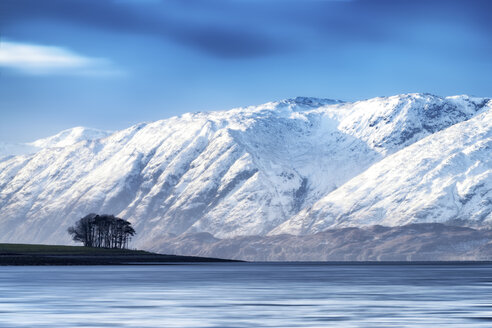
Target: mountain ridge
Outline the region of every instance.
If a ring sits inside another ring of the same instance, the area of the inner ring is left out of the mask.
[[[0,142],[0,161],[3,158],[18,155],[26,155],[35,153],[45,148],[64,147],[83,141],[93,140],[102,138],[107,136],[112,132],[79,126],[64,130],[52,136],[44,138],[38,139],[32,142],[22,143],[10,143]]]
[[[388,216],[399,225],[415,222],[439,222],[454,221],[479,226],[483,223],[492,224],[492,168],[491,156],[492,150],[492,111],[487,111],[469,120],[457,124],[428,137],[380,161],[366,171],[350,180],[342,187],[318,201],[312,208],[284,223],[285,228],[278,227],[277,233],[307,234],[322,231],[330,227],[351,225],[358,226],[373,224],[388,224]],[[358,187],[363,188],[369,177],[373,188],[363,192],[363,196],[357,191]],[[439,208],[440,212],[428,218],[425,210],[430,207]],[[304,225],[310,227],[305,230],[289,225],[289,221],[296,221],[297,226],[302,220]],[[437,145],[442,150],[438,156],[433,156],[432,151]],[[398,213],[401,202],[406,203],[405,212]],[[336,207],[341,205],[346,209],[337,212]],[[437,179],[445,180],[435,186]],[[332,199],[346,199],[343,203]],[[372,209],[363,203],[372,203]],[[333,224],[328,223],[328,218],[332,218]],[[406,183],[396,183],[402,179]],[[436,189],[428,193],[427,189]]]
[[[252,235],[265,235],[283,231],[279,227],[386,158],[432,135],[491,110],[491,99],[465,96],[441,97],[428,94],[405,94],[389,97],[381,97],[355,102],[346,102],[304,97],[223,111],[203,113],[190,113],[160,121],[138,124],[100,138],[84,140],[61,147],[45,148],[33,154],[11,157],[0,161],[0,221],[8,233],[0,237],[1,241],[69,242],[66,227],[88,212],[112,213],[131,221],[139,233],[135,241],[137,247],[170,234],[175,235],[208,232],[218,238]]]

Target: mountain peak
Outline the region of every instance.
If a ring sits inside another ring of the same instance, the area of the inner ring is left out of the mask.
[[[90,140],[94,140],[98,139],[103,138],[111,134],[113,132],[79,126],[64,130],[53,136],[36,140],[36,141],[29,143],[28,145],[40,148],[65,147],[77,143],[81,141]]]

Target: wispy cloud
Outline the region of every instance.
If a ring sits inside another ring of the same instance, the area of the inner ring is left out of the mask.
[[[60,74],[69,75],[109,76],[123,74],[120,70],[115,69],[109,60],[102,58],[94,58],[78,54],[68,49],[61,47],[6,41],[0,42],[0,67],[8,68],[25,74],[44,75]]]

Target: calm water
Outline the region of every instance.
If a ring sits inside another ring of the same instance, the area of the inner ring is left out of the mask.
[[[316,327],[492,327],[492,265],[338,265],[316,264],[264,264],[238,263],[159,266],[15,267],[0,267],[0,327]]]

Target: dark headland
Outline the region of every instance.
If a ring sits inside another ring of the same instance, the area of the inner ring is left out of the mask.
[[[0,265],[103,265],[138,265],[151,264],[156,265],[163,264],[213,262],[237,262],[232,260],[204,257],[170,255],[154,253],[138,250],[97,248],[78,246],[44,245],[34,244],[0,244]]]

